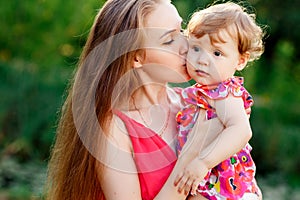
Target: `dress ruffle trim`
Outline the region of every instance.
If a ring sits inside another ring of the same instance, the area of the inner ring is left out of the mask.
[[[244,104],[245,110],[253,105],[253,99],[251,95],[249,93],[244,87],[244,78],[242,77],[233,77],[229,79],[220,83],[219,84],[215,89],[209,89],[205,86],[199,84],[195,84],[195,89],[197,93],[199,92],[209,98],[215,100],[222,99],[226,98],[229,94],[231,94],[236,97],[242,97],[244,101]]]
[[[174,89],[181,97],[187,104],[191,104],[207,110],[207,119],[211,119],[216,117],[215,109],[208,103],[207,98],[214,100],[218,100],[226,98],[230,94],[236,97],[242,97],[244,104],[244,108],[246,109],[250,108],[253,104],[253,99],[249,92],[245,89],[243,85],[244,81],[243,77],[232,77],[220,83],[213,89],[209,89],[207,86],[196,83],[194,86],[186,88],[176,88]]]

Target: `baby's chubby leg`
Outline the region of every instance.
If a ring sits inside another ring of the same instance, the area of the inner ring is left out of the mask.
[[[242,200],[262,200],[262,196],[257,196],[257,194],[251,193],[245,193],[241,199]]]

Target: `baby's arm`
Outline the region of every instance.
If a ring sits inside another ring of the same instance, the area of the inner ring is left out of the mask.
[[[244,147],[251,137],[252,133],[248,117],[245,111],[242,98],[234,97],[230,94],[227,99],[215,101],[215,106],[219,120],[225,126],[222,132],[207,146],[200,148],[200,152],[189,165],[186,166],[183,172],[176,177],[175,183],[178,187],[179,191],[183,190],[188,191],[192,188],[191,194],[196,193],[197,186],[204,177],[203,173],[210,169],[239,151]],[[214,126],[221,126],[211,122],[209,130],[202,130],[200,124],[194,127],[200,130],[187,140],[193,139],[194,143],[203,144],[205,138],[203,135],[208,134],[216,134],[210,130],[213,129],[214,131],[221,132]],[[198,121],[202,119],[198,117]],[[201,168],[202,172],[198,172]],[[195,149],[195,146],[190,148]],[[201,137],[196,135],[202,135]]]
[[[224,160],[228,158],[239,151],[245,146],[252,136],[252,132],[248,116],[244,108],[244,103],[242,98],[236,97],[230,95],[225,99],[216,101],[215,104],[216,111],[219,119],[224,125],[224,129],[221,133],[216,139],[216,141],[210,144],[205,150],[200,153],[199,158],[206,164],[208,168],[212,168]]]

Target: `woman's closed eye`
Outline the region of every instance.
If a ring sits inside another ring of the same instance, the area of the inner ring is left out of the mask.
[[[171,38],[171,39],[163,43],[165,45],[169,45],[173,43],[174,41],[175,40]]]
[[[183,37],[183,35],[181,31],[181,28],[180,31],[175,31],[170,34],[166,39],[165,42],[162,43],[165,45],[169,45],[171,44],[176,40],[182,37]]]

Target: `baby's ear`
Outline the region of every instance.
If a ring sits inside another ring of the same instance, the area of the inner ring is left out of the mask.
[[[245,54],[240,55],[238,65],[236,68],[236,70],[240,71],[244,69],[247,64],[247,62],[248,62],[250,58],[250,53],[248,52],[243,53]]]
[[[138,68],[142,67],[143,63],[144,55],[144,51],[140,50],[138,51],[137,51],[134,58],[133,65],[134,68]]]

